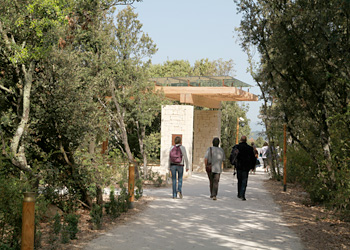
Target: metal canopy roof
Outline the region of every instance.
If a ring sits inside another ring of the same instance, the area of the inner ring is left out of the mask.
[[[197,106],[212,108],[221,108],[221,101],[258,101],[258,96],[255,95],[236,87],[249,87],[251,86],[232,77],[227,76],[199,77],[194,76],[192,77],[173,77],[153,78],[149,79],[156,84],[155,90],[163,91],[166,97],[172,100],[179,101],[183,103],[191,104]]]
[[[152,81],[156,83],[156,85],[165,86],[216,86],[239,87],[251,87],[251,85],[250,85],[230,76],[189,76],[185,77],[162,77],[150,78],[150,81]]]

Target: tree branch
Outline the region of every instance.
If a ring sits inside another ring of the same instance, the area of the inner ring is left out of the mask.
[[[60,145],[59,145],[61,153],[62,153],[66,162],[69,166],[72,166],[72,164],[69,160],[67,155],[65,151],[61,141],[60,140]]]
[[[11,94],[15,94],[13,91],[7,88],[2,85],[0,85],[0,89],[1,89]]]
[[[4,39],[5,43],[6,46],[9,51],[11,51],[10,42],[10,41],[6,33],[3,28],[2,23],[0,20],[0,32],[2,35]],[[6,52],[4,52],[5,54],[6,56]]]
[[[25,83],[23,89],[23,108],[22,115],[20,123],[17,128],[17,129],[10,146],[12,154],[16,157],[19,146],[20,141],[24,132],[26,126],[29,120],[30,104],[30,98],[32,83],[32,75],[34,68],[34,62],[30,62],[28,72],[23,64],[22,69],[25,76]]]

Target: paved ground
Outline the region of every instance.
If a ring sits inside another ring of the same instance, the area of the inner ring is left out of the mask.
[[[242,201],[236,197],[237,181],[230,172],[223,173],[220,180],[218,200],[214,201],[209,198],[208,181],[205,174],[195,174],[189,179],[184,182],[183,191],[183,199],[172,199],[170,188],[144,190],[144,195],[152,196],[156,198],[145,210],[136,217],[134,221],[116,228],[102,235],[91,242],[85,249],[90,250],[123,249],[127,250],[140,249],[144,250],[165,249],[185,250],[190,249],[262,249],[271,250],[275,249],[294,250],[303,249],[300,239],[285,225],[280,215],[280,209],[273,201],[271,197],[263,187],[263,180],[269,177],[258,167],[257,174],[249,176],[248,185],[246,196],[247,201]]]

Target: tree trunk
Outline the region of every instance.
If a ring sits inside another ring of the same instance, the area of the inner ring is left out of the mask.
[[[28,71],[25,67],[25,65],[22,65],[22,71],[24,75],[23,87],[22,114],[20,122],[12,139],[10,147],[12,155],[11,160],[13,164],[25,172],[32,173],[32,171],[28,165],[25,153],[25,147],[26,147],[25,143],[21,140],[24,133],[25,133],[26,127],[29,121],[30,107],[31,90],[32,86],[34,66],[34,62],[31,62],[29,66]]]
[[[139,179],[139,173],[137,165],[137,162],[135,161],[131,151],[130,148],[128,141],[128,137],[124,120],[124,116],[125,110],[123,110],[120,106],[118,101],[116,97],[115,90],[114,82],[112,81],[110,84],[111,93],[114,104],[117,111],[118,112],[114,115],[110,114],[114,117],[114,121],[116,121],[119,128],[121,132],[120,135],[122,141],[125,149],[125,152],[127,156],[129,163],[134,163],[135,167],[135,179]]]
[[[144,142],[144,140],[146,136],[145,134],[146,126],[142,126],[140,127],[138,120],[136,123],[138,138],[141,155],[143,156],[143,163],[144,177],[146,180],[148,176],[147,159],[147,153],[145,149]]]

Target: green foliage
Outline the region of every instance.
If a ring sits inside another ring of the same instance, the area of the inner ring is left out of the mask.
[[[159,161],[160,157],[160,145],[161,137],[160,132],[156,132],[146,136],[145,142],[145,147],[148,158],[149,156],[148,160],[155,161]]]
[[[260,135],[255,141],[255,144],[257,148],[261,148],[263,145],[265,141]]]
[[[101,229],[103,216],[103,207],[95,203],[94,203],[90,212],[90,214],[91,220],[93,224],[96,229]]]
[[[163,180],[161,176],[159,175],[157,175],[157,177],[155,181],[155,183],[157,187],[161,187],[163,182]]]
[[[12,177],[13,178],[8,178],[11,174],[7,172],[8,168],[3,168],[5,167],[1,162],[0,165],[0,206],[0,228],[2,229],[0,232],[0,248],[9,249],[19,249],[21,231],[22,213],[22,207],[23,195],[22,191],[26,189],[26,185],[20,179]]]
[[[350,25],[349,21],[350,5],[348,1],[334,0],[315,3],[311,1],[259,1],[248,0],[244,1],[235,1],[238,5],[238,10],[243,16],[239,30],[241,37],[242,46],[252,59],[250,51],[252,45],[262,54],[259,63],[251,67],[255,78],[261,89],[264,102],[263,113],[269,141],[281,142],[283,124],[287,125],[288,135],[292,141],[295,153],[292,158],[288,157],[288,161],[293,161],[292,180],[301,181],[309,192],[312,199],[316,202],[323,202],[347,213],[349,185],[343,178],[348,178],[348,168],[342,168],[343,164],[348,166],[349,158],[350,125],[349,106],[350,81],[349,70],[350,45],[348,32]]]
[[[182,77],[189,76],[224,76],[233,75],[234,71],[233,69],[234,65],[233,60],[224,61],[221,57],[220,59],[211,61],[210,62],[208,58],[204,58],[196,61],[192,67],[189,61],[183,60],[179,60],[167,61],[162,64],[151,65],[149,72],[152,77],[174,77],[178,76],[179,77],[184,76]]]
[[[226,160],[224,163],[226,167],[231,167],[229,160],[229,158],[232,148],[236,143],[237,125],[237,118],[242,117],[245,121],[246,124],[248,124],[249,119],[246,116],[246,112],[248,111],[248,107],[244,106],[240,106],[234,102],[223,102],[222,105],[221,131],[221,142],[220,146],[224,149]],[[248,125],[243,126],[245,127],[239,126],[238,143],[241,136],[244,135],[248,136],[250,133],[250,128]]]
[[[143,193],[143,180],[141,179],[137,179],[135,183],[135,189],[136,187],[135,194],[135,199],[137,200],[142,197]]]
[[[152,182],[155,186],[160,187],[161,187],[163,183],[163,179],[161,175],[157,172],[155,172],[151,171],[147,178],[147,180]]]
[[[106,213],[112,216],[112,218],[116,218],[120,216],[120,211],[118,209],[118,203],[116,199],[115,198],[115,194],[113,189],[112,188],[109,197],[109,202],[106,202],[105,205],[105,209]]]
[[[69,239],[71,240],[76,239],[76,235],[79,231],[78,227],[79,219],[79,215],[73,214],[65,214],[64,217],[64,221],[62,229],[62,235],[65,234],[67,234]]]
[[[191,76],[192,74],[192,70],[193,70],[189,62],[189,61],[182,60],[178,60],[170,61],[169,60],[163,63],[164,64],[151,65],[150,69],[149,69],[151,77],[171,77],[180,76],[178,77],[185,76]]]
[[[57,212],[53,219],[53,232],[56,236],[57,235],[61,232],[62,226],[61,221],[61,217]]]
[[[121,213],[126,212],[128,211],[130,203],[129,199],[130,197],[128,193],[128,190],[125,184],[125,182],[126,181],[122,180],[119,182],[120,192],[118,196],[118,208]]]

